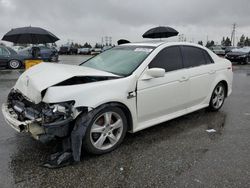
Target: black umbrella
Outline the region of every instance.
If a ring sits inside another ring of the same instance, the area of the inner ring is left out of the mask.
[[[129,43],[131,42],[125,39],[121,39],[117,41],[118,46],[119,45]]]
[[[177,36],[179,32],[174,29],[170,27],[158,26],[160,27],[156,27],[149,30],[143,34],[143,38],[166,38],[174,36]]]
[[[26,27],[16,28],[11,30],[3,36],[2,40],[8,41],[10,42],[22,44],[36,44],[53,43],[59,40],[59,38],[55,36],[55,35],[48,31],[39,27],[33,27],[29,26],[31,27]]]

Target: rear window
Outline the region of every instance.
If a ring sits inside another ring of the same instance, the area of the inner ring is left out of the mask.
[[[203,51],[207,65],[208,64],[214,63],[214,62],[211,57],[208,53],[208,51],[207,53],[204,49]]]
[[[184,67],[186,68],[190,67],[194,67],[202,65],[207,63],[205,56],[202,49],[190,46],[183,46],[182,49],[184,60]]]

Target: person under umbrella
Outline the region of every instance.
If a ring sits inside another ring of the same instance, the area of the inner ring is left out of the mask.
[[[168,38],[173,36],[177,36],[179,32],[174,29],[170,27],[163,26],[159,26],[159,27],[152,28],[145,32],[142,36],[144,38]]]

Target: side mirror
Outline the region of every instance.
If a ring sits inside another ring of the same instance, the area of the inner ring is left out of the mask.
[[[150,68],[152,69],[148,69],[142,78],[142,80],[148,80],[154,78],[164,77],[165,75],[165,69],[161,68]]]

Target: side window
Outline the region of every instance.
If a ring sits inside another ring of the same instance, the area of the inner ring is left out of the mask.
[[[3,56],[8,56],[9,54],[9,53],[4,47],[0,47],[0,55]]]
[[[214,63],[214,62],[211,57],[208,53],[207,51],[203,50],[203,51],[207,65],[208,64]]]
[[[3,56],[3,49],[4,48],[0,47],[0,56]]]
[[[195,47],[189,46],[183,46],[182,49],[183,54],[184,58],[184,67],[189,68],[187,67],[192,67],[199,66],[205,64],[206,64],[206,60],[204,54],[203,55],[203,50]]]
[[[151,62],[149,65],[149,68],[164,68],[166,72],[167,72],[180,69],[182,68],[182,57],[180,49],[178,46],[174,46],[172,47],[168,47],[160,51]]]

